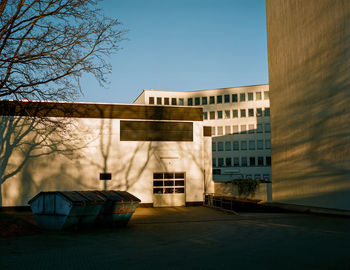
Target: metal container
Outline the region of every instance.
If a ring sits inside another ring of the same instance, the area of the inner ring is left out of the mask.
[[[55,191],[53,192],[41,192],[34,197],[28,202],[37,221],[40,227],[52,230],[59,230],[80,224],[93,224],[101,210],[105,202],[105,198],[92,191]]]
[[[125,191],[114,191],[94,191],[99,195],[105,198],[105,203],[101,213],[102,222],[106,225],[118,226],[122,226],[126,225],[132,216],[140,202],[140,199]]]

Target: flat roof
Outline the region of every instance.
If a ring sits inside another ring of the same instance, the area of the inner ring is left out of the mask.
[[[0,115],[5,116],[17,116],[40,117],[60,117],[83,118],[99,118],[122,119],[160,120],[172,120],[195,121],[203,121],[203,109],[200,107],[187,107],[150,105],[128,104],[95,103],[73,102],[39,101],[0,100]]]

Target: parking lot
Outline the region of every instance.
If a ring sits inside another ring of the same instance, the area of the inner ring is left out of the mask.
[[[209,208],[197,206],[197,207],[149,208],[138,208],[127,228],[103,229],[87,229],[75,231],[53,232],[45,232],[35,235],[16,237],[0,238],[0,269],[148,269],[152,268],[163,269],[350,269],[349,255],[350,249],[350,218],[287,213],[240,213],[236,215]]]

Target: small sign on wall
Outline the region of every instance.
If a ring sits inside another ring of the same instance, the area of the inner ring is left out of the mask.
[[[112,178],[112,174],[110,173],[100,173],[100,180],[111,180]]]

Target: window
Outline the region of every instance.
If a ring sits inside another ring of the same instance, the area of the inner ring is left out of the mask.
[[[241,132],[239,133],[243,134],[246,134],[247,132],[246,125],[240,125],[240,128]]]
[[[262,100],[262,96],[261,92],[256,92],[256,100]]]
[[[231,142],[230,141],[226,141],[225,144],[225,151],[231,151]]]
[[[195,104],[196,106],[200,105],[200,97],[195,97]]]
[[[266,166],[271,166],[271,156],[266,156]]]
[[[246,117],[246,110],[245,109],[241,109],[240,112],[240,116],[242,117]]]
[[[239,150],[239,141],[233,141],[233,150]]]
[[[215,104],[215,97],[214,96],[210,96],[210,104]]]
[[[255,129],[254,124],[249,124],[248,127],[248,133],[255,133]]]
[[[223,151],[224,150],[223,143],[224,142],[219,142],[217,143],[218,149],[218,151]]]
[[[248,109],[248,116],[250,117],[254,117],[254,109]]]
[[[227,167],[231,167],[232,165],[232,159],[230,157],[226,157],[228,158],[225,158],[225,162]]]
[[[216,158],[213,158],[212,161],[212,166],[215,167],[217,166],[216,162]]]
[[[264,166],[264,158],[262,157],[258,157],[258,166]]]
[[[267,117],[271,116],[270,115],[270,108],[265,108],[264,112],[264,116]]]
[[[207,105],[207,97],[202,97],[202,105]]]
[[[192,98],[188,98],[188,106],[193,106],[193,99]]]
[[[224,101],[225,103],[229,103],[230,101],[230,95],[224,95]]]
[[[156,194],[168,194],[181,193],[185,193],[185,173],[167,172],[169,173],[154,173],[153,176],[153,193]]]
[[[232,110],[232,116],[233,118],[237,118],[238,116],[238,110]]]
[[[217,102],[218,104],[222,103],[222,96],[220,95],[218,96],[217,97]]]
[[[253,101],[254,100],[253,95],[252,91],[251,93],[250,91],[248,94],[248,101]]]
[[[179,98],[179,104],[180,106],[184,106],[184,99],[183,98]]]
[[[221,175],[221,169],[213,169],[213,174],[216,175]]]
[[[231,134],[231,126],[225,126],[225,133],[226,135]]]
[[[240,102],[244,102],[245,100],[245,93],[241,93],[240,96]]]
[[[256,116],[258,117],[262,117],[262,108],[257,108],[256,111]]]
[[[233,166],[235,167],[239,167],[239,158],[238,157],[234,157],[233,160]]]
[[[271,132],[270,123],[265,123],[265,133],[270,133]]]
[[[149,97],[149,104],[154,104],[154,97]]]
[[[247,141],[241,141],[241,150],[247,150]]]
[[[257,140],[257,149],[259,150],[263,150],[263,140]]]
[[[271,143],[270,139],[266,139],[265,142],[265,149],[271,149]]]
[[[224,167],[224,158],[218,158],[218,167]]]
[[[225,110],[225,117],[226,119],[230,119],[230,110]]]
[[[250,166],[256,166],[255,159],[255,157],[250,157],[249,160]]]
[[[232,94],[232,102],[238,102],[238,95],[236,94]]]
[[[247,165],[247,157],[242,157],[241,160],[241,166],[243,167],[247,167],[248,163]]]
[[[214,120],[215,118],[215,111],[210,111],[209,116],[210,116],[210,120]]]
[[[162,98],[161,97],[157,97],[157,105],[161,105],[162,103]]]
[[[208,119],[208,112],[203,112],[203,119],[206,120]]]
[[[212,136],[215,136],[216,135],[216,131],[215,127],[212,127]]]
[[[218,127],[217,128],[217,135],[219,136],[223,135],[223,128],[224,127],[220,126]]]
[[[263,125],[261,124],[257,124],[257,133],[262,133],[263,131]]]
[[[268,100],[269,98],[269,91],[264,91],[264,100]]]
[[[255,140],[249,140],[249,150],[255,150]]]
[[[216,142],[212,142],[212,150],[213,152],[216,151]]]
[[[223,117],[222,111],[217,111],[218,119],[222,119]]]
[[[172,106],[173,105],[177,105],[177,99],[176,98],[172,98],[171,101]]]
[[[237,134],[238,132],[238,125],[233,125],[232,128],[232,132],[233,134]]]
[[[170,105],[170,99],[167,97],[165,97],[164,100],[164,105]]]

